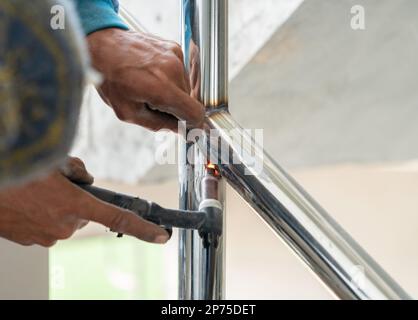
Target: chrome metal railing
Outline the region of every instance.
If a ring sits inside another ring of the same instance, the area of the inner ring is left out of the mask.
[[[182,157],[179,167],[180,191],[180,209],[196,209],[202,197],[201,179],[206,174],[202,159],[207,149],[210,158],[216,158],[222,177],[242,196],[271,228],[301,259],[337,297],[344,299],[409,299],[408,295],[287,173],[281,168],[276,163],[251,136],[236,123],[228,111],[228,0],[181,0],[182,45],[185,55],[185,65],[191,74],[192,90],[207,108],[206,131],[215,130],[218,134],[222,146],[226,146],[227,152],[220,152],[218,144],[213,144],[207,139],[200,139],[198,143],[184,140],[181,151]],[[217,248],[209,248],[203,244],[199,235],[192,231],[181,231],[179,247],[179,299],[224,299],[224,277],[225,249],[224,236]],[[222,200],[224,196],[222,178],[217,186],[218,197]],[[125,11],[121,13],[129,22],[133,29],[138,28]],[[261,171],[255,171],[253,161],[255,155],[255,161],[261,164]],[[193,163],[185,156],[192,153],[195,157]],[[361,280],[357,278],[360,270]],[[240,144],[236,141],[248,141]]]

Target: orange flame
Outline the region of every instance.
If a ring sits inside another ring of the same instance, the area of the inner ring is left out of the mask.
[[[220,176],[220,172],[218,166],[212,163],[208,162],[206,166],[206,169],[212,171],[212,174],[215,176]]]
[[[209,163],[208,163],[206,167],[209,169],[217,170],[217,168],[215,164]]]

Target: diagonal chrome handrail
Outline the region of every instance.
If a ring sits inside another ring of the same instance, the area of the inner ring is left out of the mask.
[[[216,158],[223,177],[262,218],[271,228],[301,259],[337,297],[344,299],[411,299],[408,295],[291,177],[257,144],[252,137],[235,122],[227,110],[228,74],[227,70],[228,56],[227,46],[228,40],[228,0],[180,0],[182,9],[182,38],[186,67],[190,72],[197,69],[197,74],[191,75],[195,82],[192,86],[200,99],[208,109],[208,116],[206,122],[206,131],[215,130],[220,138],[221,145],[226,147],[228,160],[219,149],[219,145],[204,139],[199,140],[199,149],[192,142],[183,142],[181,153],[183,157],[179,167],[180,191],[181,209],[195,209],[200,198],[198,182],[202,175],[202,167],[188,162],[186,156],[190,150],[199,159],[205,154]],[[179,299],[224,299],[224,246],[220,245],[215,254],[215,263],[207,264],[208,253],[197,234],[191,231],[182,231],[180,235],[179,272]],[[123,8],[121,13],[132,29],[144,30]],[[261,171],[254,171],[253,158],[260,165]],[[205,279],[213,279],[213,285],[209,288]],[[247,141],[239,145],[237,141]],[[240,160],[231,162],[231,158]]]

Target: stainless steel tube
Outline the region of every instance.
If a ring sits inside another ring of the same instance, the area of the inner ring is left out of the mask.
[[[228,29],[228,0],[181,0],[182,48],[183,46],[185,64],[190,76],[190,84],[193,96],[201,101],[210,112],[219,108],[226,108],[228,92],[228,53],[227,49]],[[197,232],[191,231],[181,231],[179,243],[179,299],[223,299],[225,290],[224,279],[225,258],[224,233],[217,245],[208,247]],[[179,145],[179,173],[180,195],[180,209],[196,210],[210,187],[218,190],[209,190],[209,193],[216,193],[219,201],[223,203],[224,193],[224,184],[221,178],[217,177],[216,187],[212,184],[206,184],[205,176],[209,174],[205,165],[204,157],[193,141],[187,141],[186,137],[188,133],[186,129]]]
[[[227,111],[228,92],[227,79],[227,23],[227,0],[181,0],[182,8],[182,43],[193,94],[203,102],[208,109],[208,117],[206,123],[206,137],[215,136],[215,141],[208,139],[198,139],[199,149],[193,141],[181,140],[179,156],[180,209],[197,209],[204,193],[201,182],[206,174],[204,163],[209,159],[219,167],[222,175],[227,181],[255,210],[271,228],[311,269],[340,299],[410,299],[408,295],[291,177],[268,155],[249,132],[238,125]],[[208,250],[203,246],[201,237],[195,232],[183,230],[180,234],[179,251],[179,299],[222,299],[224,295],[224,235],[215,251]],[[134,29],[142,29],[126,12],[121,12],[127,17]],[[218,192],[221,201],[224,193],[222,181],[219,181]]]
[[[190,83],[195,97],[204,103],[208,111],[220,107],[225,107],[227,102],[228,74],[227,30],[228,23],[227,14],[228,0],[180,0],[182,11],[181,25],[182,29],[182,45],[185,55],[185,65],[190,74]],[[198,232],[182,230],[179,235],[179,299],[224,299],[224,281],[224,235],[218,240],[216,245],[207,246]],[[224,181],[219,177],[209,178],[204,158],[194,142],[186,139],[188,132],[185,128],[183,136],[179,143],[179,164],[180,208],[184,209],[197,210],[201,201],[205,199],[207,193],[214,195],[223,203],[224,193]],[[141,32],[146,32],[145,28],[122,6],[119,13],[131,29]]]
[[[289,246],[338,297],[344,299],[409,299],[408,295],[309,195],[282,169],[275,162],[263,149],[257,142],[254,136],[239,126],[227,111],[218,111],[211,114],[207,120],[207,130],[212,136],[219,137],[219,141],[206,139],[205,143],[201,140],[200,146],[204,154],[211,157],[211,161],[219,164],[222,175],[227,181],[255,210],[279,237],[285,241]]]

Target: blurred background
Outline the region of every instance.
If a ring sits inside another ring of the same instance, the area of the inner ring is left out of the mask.
[[[230,110],[243,127],[264,129],[264,146],[277,162],[289,171],[304,188],[414,297],[418,297],[418,144],[417,140],[418,98],[418,62],[418,2],[413,0],[261,0],[230,0]],[[118,239],[102,227],[91,224],[68,241],[62,242],[49,251],[49,295],[51,299],[175,299],[177,295],[177,235],[164,247],[147,244],[128,237]],[[118,121],[111,110],[101,102],[91,87],[86,93],[78,138],[72,153],[83,159],[99,185],[150,199],[168,207],[178,207],[176,165],[161,166],[155,163],[154,156],[158,144],[153,133]],[[331,299],[331,295],[239,197],[233,190],[227,189],[227,223],[226,298],[231,299]],[[124,4],[150,32],[179,41],[179,6],[176,0],[122,0]],[[352,8],[358,4],[364,8],[364,29],[354,29],[352,23],[353,15]]]

